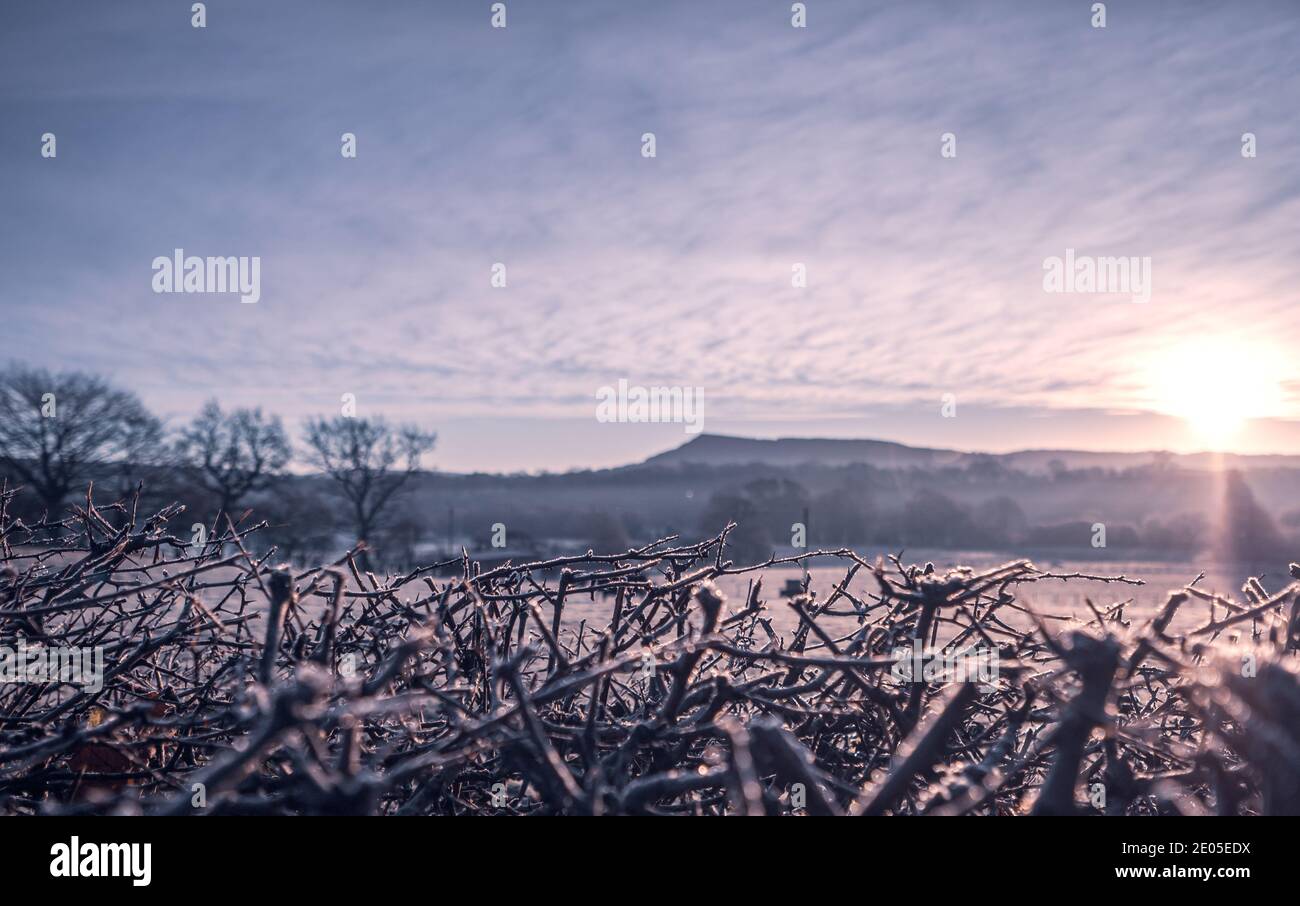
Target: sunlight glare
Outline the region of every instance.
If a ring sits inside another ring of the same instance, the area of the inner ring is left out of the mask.
[[[1256,344],[1224,339],[1200,341],[1179,346],[1155,359],[1148,376],[1149,391],[1156,411],[1184,419],[1198,438],[1212,449],[1223,450],[1238,435],[1248,419],[1280,415],[1282,407],[1282,361],[1275,351]]]

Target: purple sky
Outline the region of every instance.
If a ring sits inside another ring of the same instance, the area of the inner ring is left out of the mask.
[[[1243,414],[1263,416],[1232,438],[1242,452],[1300,452],[1300,251],[1300,6],[1290,2],[1108,4],[1107,28],[1091,28],[1089,2],[857,3],[810,0],[807,29],[790,28],[790,3],[508,3],[508,28],[490,28],[489,3],[209,2],[207,29],[191,28],[188,2],[49,2],[0,5],[0,328],[7,355],[50,367],[107,373],[176,423],[213,395],[229,405],[261,405],[290,419],[337,411],[341,394],[356,394],[360,412],[417,420],[441,434],[431,465],[450,470],[559,469],[633,461],[688,439],[681,426],[596,422],[597,389],[618,383],[704,387],[705,431],[730,434],[865,437],[965,448],[1195,449],[1205,441],[1171,412],[1171,383],[1197,348],[1196,379],[1265,364],[1277,398],[1241,401]],[[154,295],[150,262],[180,246],[191,254],[260,256],[263,294],[255,306],[222,295]],[[1042,263],[1072,247],[1082,255],[1150,257],[1152,299],[1044,293]],[[357,134],[358,158],[340,157],[340,133]],[[507,264],[508,287],[489,286],[492,263]],[[44,132],[57,134],[58,158],[39,156]],[[1241,157],[1241,133],[1257,134],[1258,157]],[[807,264],[808,288],[790,287],[793,263]],[[940,157],[940,135],[956,134],[957,157]],[[657,158],[641,157],[642,133],[656,133]],[[956,397],[957,418],[941,417],[943,394]]]

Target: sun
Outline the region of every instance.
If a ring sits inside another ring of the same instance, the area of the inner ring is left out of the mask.
[[[1175,347],[1155,357],[1148,372],[1147,384],[1153,407],[1159,412],[1184,419],[1199,441],[1216,450],[1228,448],[1250,419],[1281,415],[1282,408],[1283,360],[1272,348],[1229,338],[1189,342]]]

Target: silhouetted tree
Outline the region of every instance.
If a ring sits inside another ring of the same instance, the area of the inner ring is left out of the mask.
[[[982,502],[975,507],[972,518],[980,538],[980,547],[1005,547],[1017,543],[1028,528],[1028,521],[1022,509],[1012,498],[1005,496],[998,496]]]
[[[954,547],[970,544],[977,534],[966,510],[953,500],[942,493],[929,489],[922,489],[909,499],[903,509],[900,522],[903,543],[942,547]]]
[[[807,490],[797,482],[787,478],[763,477],[747,482],[743,490],[744,496],[751,501],[768,537],[775,538],[790,537],[792,523],[802,521],[804,512],[810,502]]]
[[[765,561],[771,556],[774,548],[754,503],[746,497],[733,494],[715,493],[711,498],[701,518],[701,529],[705,535],[716,534],[730,521],[738,524],[728,538],[728,556],[737,562],[750,563]]]
[[[0,372],[0,462],[19,480],[30,487],[53,516],[70,493],[94,479],[111,479],[133,467],[163,461],[166,453],[162,425],[133,393],[116,388],[98,376],[76,371],[57,372],[15,364]]]
[[[419,469],[423,455],[434,447],[437,435],[410,425],[392,426],[383,419],[339,416],[332,419],[317,418],[307,421],[305,428],[309,448],[308,461],[333,479],[351,506],[352,526],[358,539],[373,541],[382,513],[394,497]],[[363,553],[363,563],[371,560]]]
[[[324,482],[318,478],[305,478],[298,481],[286,481],[277,485],[273,493],[258,504],[258,517],[267,521],[267,528],[254,537],[256,543],[276,546],[278,559],[305,564],[337,557],[339,543],[336,535],[339,525],[336,503],[322,486]]]
[[[213,399],[207,403],[189,426],[181,431],[176,447],[181,462],[217,500],[220,510],[234,519],[234,508],[250,494],[268,488],[280,477],[292,454],[291,446],[278,416],[267,418],[260,409],[241,408],[225,413]]]
[[[1234,469],[1226,472],[1223,502],[1223,554],[1238,562],[1259,563],[1274,562],[1288,556],[1287,546],[1270,515],[1256,501],[1254,495],[1239,471]]]
[[[847,487],[841,487],[818,496],[810,504],[809,547],[861,544],[867,540],[873,512],[869,497],[862,491]]]

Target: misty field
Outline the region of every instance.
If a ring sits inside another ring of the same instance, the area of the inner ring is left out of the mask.
[[[89,495],[64,520],[29,524],[8,515],[8,490],[0,503],[0,650],[6,671],[27,660],[0,688],[0,813],[333,814],[1292,814],[1300,812],[1300,690],[1296,678],[1298,566],[1282,579],[1252,580],[1236,595],[1195,574],[1158,598],[1134,577],[1037,566],[1026,559],[955,569],[838,549],[751,565],[731,561],[728,525],[712,538],[688,544],[669,538],[632,549],[483,567],[468,557],[382,577],[361,567],[358,548],[330,563],[299,569],[280,565],[252,528],[216,532],[199,546],[172,530],[179,506],[146,515],[135,498],[97,507]],[[99,676],[77,675],[54,651],[101,652]]]

